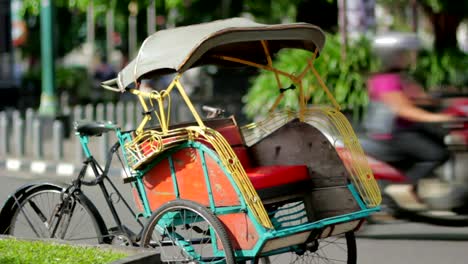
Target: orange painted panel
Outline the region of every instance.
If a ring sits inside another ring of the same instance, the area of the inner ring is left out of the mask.
[[[138,209],[138,211],[143,212],[144,210],[143,205],[138,193],[137,188],[136,186],[132,188],[132,192],[134,200]]]
[[[169,163],[168,159],[164,159],[144,175],[143,179],[143,183],[145,187],[146,193],[149,203],[152,212],[163,204],[176,198],[173,185]]]
[[[172,158],[179,190],[180,198],[193,201],[205,206],[209,206],[209,198],[203,169],[200,155],[197,149],[191,148],[185,148],[172,154]],[[143,182],[151,210],[155,210],[163,204],[169,201],[176,199],[174,187],[172,180],[169,159],[165,159],[153,167],[143,178]],[[205,159],[206,163],[213,196],[216,206],[220,207],[227,206],[234,206],[241,205],[234,188],[226,175],[216,161],[207,154],[205,154]],[[140,210],[142,210],[136,191],[134,195]]]
[[[241,249],[246,250],[253,249],[259,238],[259,236],[253,224],[246,213],[237,213],[236,214],[222,215],[217,216],[224,225],[233,244],[234,249],[237,250]]]
[[[196,202],[206,206],[209,206],[208,194],[201,161],[200,156],[197,149],[191,148],[186,148],[177,152],[172,155],[180,196],[181,198]]]
[[[217,163],[207,154],[205,154],[205,159],[207,167],[213,196],[216,206],[229,206],[240,205],[240,202],[238,198],[234,188],[228,178],[228,177]]]

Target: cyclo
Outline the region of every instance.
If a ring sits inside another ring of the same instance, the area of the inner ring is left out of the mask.
[[[250,261],[254,263],[286,263],[300,260],[306,262],[335,262],[356,263],[356,246],[354,233],[371,213],[378,211],[381,198],[379,189],[352,128],[328,89],[313,66],[325,43],[325,35],[319,27],[305,23],[270,25],[259,24],[241,17],[201,24],[160,31],[148,37],[143,43],[135,59],[119,73],[117,78],[103,83],[104,88],[117,92],[135,94],[143,109],[143,117],[139,126],[133,131],[121,131],[118,126],[108,123],[89,123],[77,127],[77,132],[83,140],[87,134],[97,134],[112,130],[116,133],[128,175],[123,181],[132,185],[140,217],[148,218],[141,235],[140,246],[156,248],[163,262],[176,263],[232,263]],[[213,65],[230,67],[249,66],[272,72],[277,80],[278,96],[267,117],[262,121],[239,127],[234,117],[202,119],[182,86],[180,79],[186,70],[203,65]],[[286,72],[273,66],[272,57],[279,51],[288,48],[304,49],[311,52],[307,68],[296,74]],[[323,88],[334,106],[308,106],[303,79],[306,74],[314,74],[319,87]],[[195,121],[191,123],[170,125],[171,96],[178,92]],[[139,89],[141,80],[159,77],[168,74],[176,74],[165,90],[146,92]],[[274,111],[286,92],[296,92],[299,103],[299,110]],[[156,120],[158,124],[151,127],[151,120]],[[284,89],[286,83],[292,84]]]

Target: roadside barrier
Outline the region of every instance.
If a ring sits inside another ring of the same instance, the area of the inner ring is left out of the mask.
[[[91,105],[79,105],[71,107],[65,106],[62,110],[62,117],[46,121],[33,109],[27,109],[21,112],[14,109],[0,111],[0,168],[5,167],[9,170],[30,170],[35,174],[48,172],[64,174],[74,173],[74,167],[78,167],[83,163],[84,155],[80,143],[74,133],[73,125],[75,121],[108,121],[117,122],[124,131],[134,129],[141,119],[141,107],[137,101],[129,101],[123,102],[119,101],[115,104],[111,103]],[[99,137],[93,138],[89,145],[93,154],[98,161],[103,163],[110,144],[116,140],[115,136],[111,133],[106,133]],[[188,111],[175,97],[171,103],[171,123],[190,121]],[[199,111],[203,105],[221,106],[229,112],[238,116],[241,109],[239,104],[226,104],[222,100],[214,101],[198,100],[193,103]],[[119,162],[113,162],[117,167]]]

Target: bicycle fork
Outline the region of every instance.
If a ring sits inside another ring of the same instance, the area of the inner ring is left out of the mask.
[[[61,235],[57,238],[64,239],[72,218],[76,203],[69,197],[63,198],[61,203],[57,205],[55,209],[53,214],[51,214],[51,219],[48,220],[49,225],[46,224],[46,227],[50,230],[51,226],[53,229],[50,235],[51,238],[55,238],[58,228],[61,227],[59,234]],[[62,226],[62,218],[66,217],[65,221]]]

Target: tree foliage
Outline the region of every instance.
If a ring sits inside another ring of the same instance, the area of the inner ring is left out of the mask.
[[[354,54],[345,61],[341,61],[341,47],[340,40],[338,35],[328,35],[326,44],[320,56],[314,63],[315,67],[341,107],[354,113],[357,117],[367,104],[368,100],[366,88],[366,74],[376,70],[377,62],[372,58],[371,53],[370,44],[367,39],[362,38],[351,44],[349,48],[349,54]],[[244,111],[249,117],[265,115],[274,102],[279,93],[274,74],[268,71],[262,71],[259,76],[252,80],[252,85],[247,94],[243,99],[246,104]],[[274,61],[274,66],[284,71],[298,74],[307,66],[307,59],[311,57],[311,53],[303,50],[289,49],[280,52]],[[309,73],[303,80],[303,84],[308,100],[311,104],[331,104],[329,100],[313,74]],[[281,108],[298,109],[298,91],[294,90],[288,90],[279,106]],[[281,80],[283,87],[287,87],[291,84],[289,79],[282,77]]]
[[[468,16],[468,1],[435,0],[416,0],[417,4],[420,6],[431,22],[433,29],[435,38],[434,45],[435,50],[439,53],[444,53],[446,49],[457,49],[456,31],[461,21]],[[379,2],[389,7],[393,7],[398,6],[402,7],[409,6],[411,2],[410,0],[379,0]]]

